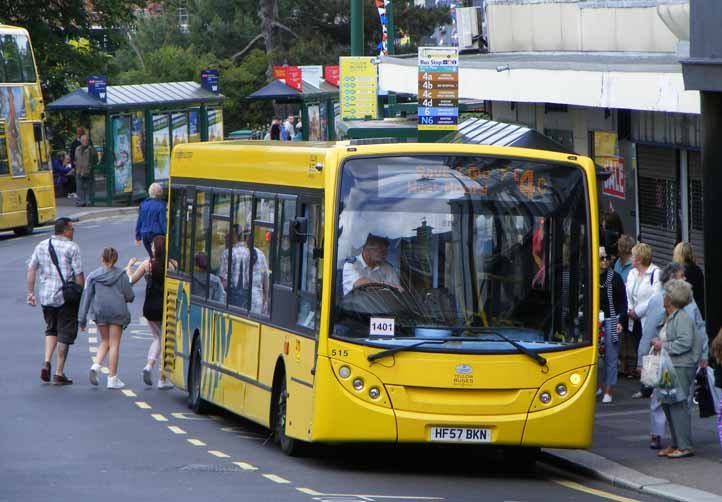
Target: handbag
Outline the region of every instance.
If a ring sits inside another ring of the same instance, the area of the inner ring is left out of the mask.
[[[69,304],[79,306],[83,290],[83,287],[74,281],[66,281],[59,266],[58,258],[51,239],[49,241],[49,251],[51,259],[60,277],[62,284],[61,288],[63,295],[64,301]]]
[[[655,353],[653,348],[651,349],[648,355],[642,356],[642,370],[640,379],[642,384],[649,387],[656,386],[657,382],[659,382],[661,374],[661,357],[659,353]]]
[[[705,418],[717,415],[717,410],[715,404],[706,369],[700,368],[697,372],[695,377],[694,396],[694,402],[698,405],[700,418]]]

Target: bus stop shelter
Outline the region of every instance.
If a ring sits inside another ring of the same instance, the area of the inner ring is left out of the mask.
[[[305,141],[324,141],[336,139],[335,120],[339,99],[339,89],[325,81],[321,81],[318,88],[303,80],[302,91],[292,88],[280,80],[274,80],[245,99],[253,101],[274,101],[279,104],[296,104],[300,106],[302,127],[302,136]]]
[[[169,176],[171,150],[174,145],[189,142],[223,140],[223,121],[221,105],[224,97],[206,90],[198,83],[189,81],[165,83],[107,86],[107,100],[103,101],[88,93],[87,88],[80,88],[49,104],[46,108],[49,112],[82,112],[81,126],[85,127],[98,154],[99,162],[94,171],[94,202],[101,202],[108,205],[129,204],[146,196],[148,186],[155,181],[166,181]]]

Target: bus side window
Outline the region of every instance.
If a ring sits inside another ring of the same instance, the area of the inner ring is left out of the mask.
[[[185,216],[183,203],[184,193],[184,189],[173,187],[170,192],[170,205],[168,227],[168,235],[169,239],[168,248],[168,252],[169,270],[174,271],[183,272],[182,265],[183,227],[184,229]]]
[[[211,222],[209,267],[209,291],[208,300],[224,304],[226,303],[228,280],[228,252],[230,245],[230,217],[231,197],[230,193],[215,193],[213,199],[213,208]]]
[[[10,173],[9,166],[8,148],[6,134],[6,124],[0,120],[0,175],[7,175]]]
[[[298,287],[297,325],[317,332],[319,319],[323,264],[323,209],[321,204],[316,203],[303,206],[303,214],[307,219],[308,223],[306,239],[301,248],[300,265],[300,281]]]
[[[192,296],[198,296],[204,299],[207,297],[209,286],[209,264],[208,241],[210,221],[210,206],[211,192],[197,192],[196,197],[193,249],[192,277],[191,292]]]
[[[275,198],[265,197],[256,197],[254,201],[255,205],[252,232],[252,245],[250,249],[251,273],[251,312],[265,316],[270,315],[270,288],[273,271],[269,266],[272,261],[271,252],[273,248],[274,237],[275,205]]]
[[[280,233],[277,244],[276,259],[274,269],[276,272],[274,283],[292,288],[294,275],[294,250],[295,246],[291,238],[291,226],[296,214],[296,199],[283,199],[279,201],[279,229]]]
[[[228,264],[222,266],[227,266],[229,275],[227,292],[229,305],[248,310],[250,297],[251,271],[249,266],[251,257],[249,250],[251,231],[253,195],[249,192],[236,192],[234,195],[232,221],[230,236],[230,248]],[[226,274],[226,270],[222,270],[221,274]]]

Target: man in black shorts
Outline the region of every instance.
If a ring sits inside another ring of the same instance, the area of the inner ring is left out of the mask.
[[[78,326],[77,317],[79,304],[66,303],[63,296],[61,275],[52,260],[50,250],[51,244],[55,252],[62,277],[67,281],[73,280],[82,286],[84,282],[80,249],[73,241],[74,229],[70,218],[58,218],[55,223],[55,235],[48,239],[41,241],[36,247],[30,259],[27,275],[27,303],[33,307],[40,303],[46,323],[45,352],[44,364],[41,370],[41,380],[56,385],[69,385],[74,382],[63,374],[69,348],[74,342],[77,335]],[[56,360],[56,369],[51,381],[51,359],[57,345],[58,350]],[[36,279],[39,274],[39,293],[37,299],[35,295]]]

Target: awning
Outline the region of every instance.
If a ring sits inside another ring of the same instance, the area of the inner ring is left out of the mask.
[[[524,126],[497,122],[489,120],[470,118],[458,126],[458,130],[441,139],[440,142],[489,145],[535,149],[552,151],[564,153],[574,153],[567,148],[535,130]]]
[[[214,94],[202,88],[199,83],[188,81],[190,82],[175,82],[131,85],[118,85],[106,86],[107,102],[101,101],[88,93],[86,88],[79,88],[51,103],[45,108],[49,111],[82,110],[91,111],[122,110],[136,108],[199,105],[205,103],[220,103],[225,99],[223,95]]]
[[[516,53],[512,54],[497,53],[461,57],[459,71],[459,98],[509,102],[552,103],[591,107],[700,114],[700,92],[685,90],[681,66],[674,54],[640,54],[626,53],[610,54],[588,53]],[[393,92],[416,94],[418,88],[417,65],[416,59],[384,57],[379,67],[380,86]]]
[[[274,80],[268,84],[250,95],[245,99],[250,100],[275,100],[291,102],[300,102],[306,100],[317,98],[319,99],[327,97],[337,97],[339,93],[339,89],[332,85],[322,81],[319,88],[312,85],[303,80],[302,88],[302,92],[291,87],[279,80]]]

